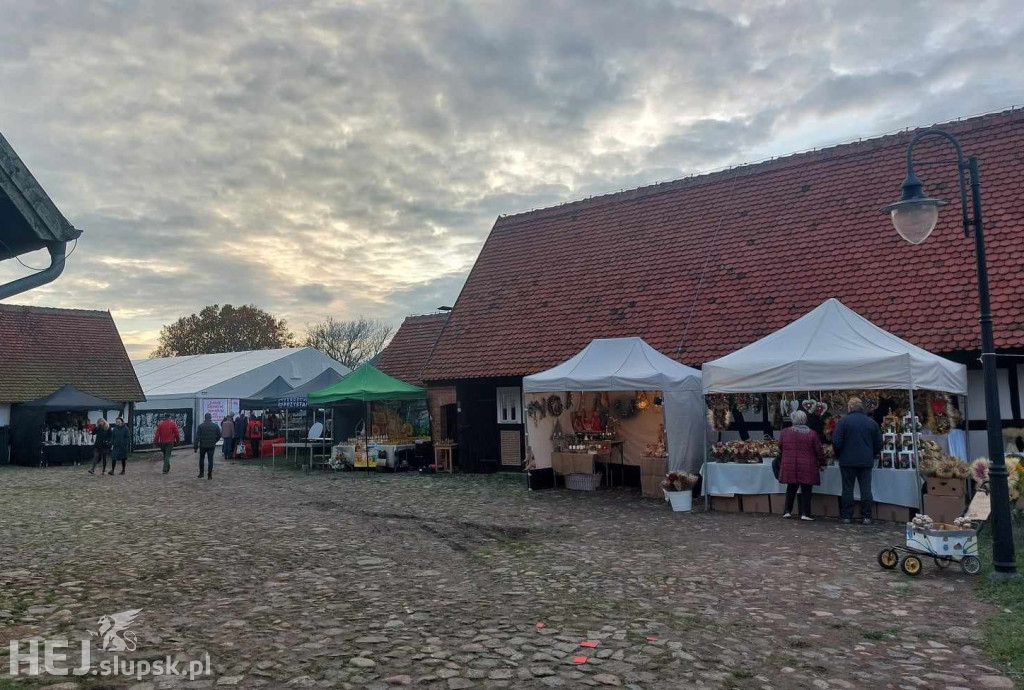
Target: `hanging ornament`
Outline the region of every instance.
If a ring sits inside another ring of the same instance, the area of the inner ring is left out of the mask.
[[[547,412],[553,417],[557,417],[563,413],[563,405],[560,396],[556,395],[551,395],[547,400]]]
[[[637,394],[636,401],[636,406],[638,410],[643,411],[647,409],[650,405],[650,401],[645,391],[641,391]]]

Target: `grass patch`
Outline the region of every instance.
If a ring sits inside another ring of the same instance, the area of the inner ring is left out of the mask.
[[[876,631],[872,630],[863,632],[863,637],[866,639],[876,641],[881,641],[889,639],[896,639],[898,631],[894,628],[890,628],[883,631]]]
[[[994,582],[990,580],[992,553],[991,536],[990,531],[979,543],[979,553],[983,566],[977,580],[976,593],[982,600],[993,603],[1000,611],[984,622],[983,626],[985,650],[991,658],[1003,666],[1005,671],[1020,687],[1024,688],[1024,576],[1013,582]],[[1024,575],[1024,521],[1017,519],[1014,523],[1014,538],[1018,572]]]

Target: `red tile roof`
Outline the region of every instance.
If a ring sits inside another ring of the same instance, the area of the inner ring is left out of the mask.
[[[23,402],[44,396],[69,383],[85,393],[117,402],[144,401],[145,397],[115,324],[109,312],[8,305],[0,306],[0,403]]]
[[[911,131],[497,219],[423,373],[426,381],[527,374],[548,368],[570,357],[595,337],[640,336],[666,354],[694,366],[752,343],[835,296],[874,323],[938,354],[979,348],[973,241],[963,237],[955,165],[918,167],[927,194],[948,200],[932,238],[918,247],[904,243],[878,208],[899,198]],[[944,127],[958,136],[966,153],[979,158],[997,348],[1024,348],[1024,235],[1024,112],[1017,110],[951,123]],[[915,149],[915,160],[952,160],[951,146],[924,142]]]
[[[422,371],[428,359],[447,318],[447,312],[428,315],[407,317],[388,345],[381,353],[374,364],[378,369],[389,375],[411,384],[419,386],[423,386]]]

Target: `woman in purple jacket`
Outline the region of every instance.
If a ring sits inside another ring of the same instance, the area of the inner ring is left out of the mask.
[[[811,500],[813,486],[820,484],[820,471],[825,465],[825,458],[823,448],[816,432],[808,427],[806,414],[800,410],[791,414],[792,426],[783,430],[780,435],[779,446],[782,460],[779,475],[779,481],[787,485],[784,518],[790,518],[798,488],[800,492],[800,504],[801,520],[813,520],[810,514]]]

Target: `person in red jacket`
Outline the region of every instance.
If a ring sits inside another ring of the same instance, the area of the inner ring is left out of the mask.
[[[251,450],[251,458],[260,458],[260,444],[262,436],[262,423],[261,419],[253,415],[247,426],[246,437],[249,441]]]
[[[778,444],[782,459],[779,475],[779,482],[787,485],[785,508],[783,518],[790,518],[797,490],[801,491],[800,502],[801,520],[813,520],[810,507],[813,486],[820,484],[820,472],[825,466],[825,458],[823,448],[817,433],[807,426],[807,415],[802,411],[796,411],[791,414],[792,426],[782,430]]]
[[[154,435],[153,442],[159,446],[163,454],[163,474],[169,473],[171,454],[175,443],[181,441],[181,433],[179,428],[169,413],[164,418],[157,426]]]

